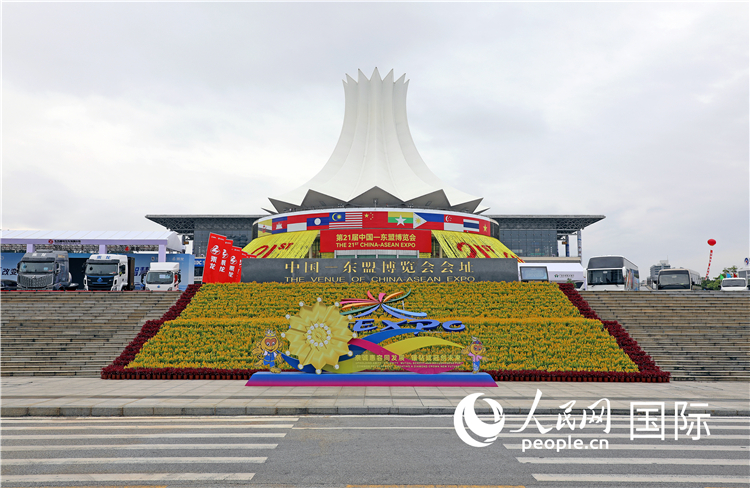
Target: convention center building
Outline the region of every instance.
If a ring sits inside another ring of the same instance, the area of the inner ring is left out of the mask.
[[[255,258],[378,258],[382,257],[417,258],[515,258],[520,261],[555,260],[580,262],[583,229],[605,218],[600,215],[484,215],[488,208],[481,205],[482,199],[447,185],[430,170],[419,154],[411,136],[406,115],[406,95],[408,83],[404,75],[394,81],[393,70],[383,79],[376,68],[369,80],[360,70],[357,81],[348,76],[344,82],[345,110],[343,127],[337,144],[329,160],[309,182],[283,195],[269,198],[273,208],[263,215],[146,215],[148,219],[191,240],[194,256],[205,256],[210,233],[221,234]],[[577,252],[571,258],[570,243],[576,236]]]

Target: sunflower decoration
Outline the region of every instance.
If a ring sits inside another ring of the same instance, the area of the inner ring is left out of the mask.
[[[339,357],[343,355],[353,356],[347,343],[357,335],[348,328],[349,322],[346,317],[341,315],[338,306],[325,306],[319,297],[313,306],[306,306],[300,301],[300,314],[286,317],[290,322],[289,330],[282,334],[289,342],[289,349],[286,355],[295,355],[299,360],[299,370],[310,363],[316,370],[316,374],[320,374],[324,366],[330,365],[337,369]]]

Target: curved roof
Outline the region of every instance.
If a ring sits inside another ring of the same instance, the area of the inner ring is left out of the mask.
[[[40,230],[10,230],[1,232],[0,239],[3,244],[60,244],[83,245],[165,245],[167,249],[178,251],[184,250],[181,239],[177,233],[166,231],[62,231]]]
[[[408,206],[437,208],[461,212],[480,213],[488,208],[479,206],[482,198],[470,195],[447,185],[430,170],[419,154],[410,133],[406,113],[406,95],[408,84],[404,75],[395,81],[392,69],[383,80],[376,67],[369,81],[360,70],[357,81],[348,76],[344,82],[345,96],[345,114],[341,134],[332,155],[320,172],[304,185],[284,195],[269,199],[278,212],[326,207],[355,206],[379,207],[392,206]]]

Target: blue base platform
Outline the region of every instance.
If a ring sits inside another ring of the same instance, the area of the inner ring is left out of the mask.
[[[253,374],[245,386],[324,387],[332,386],[341,387],[463,387],[497,387],[496,383],[488,373],[457,373],[423,374],[404,372],[378,372],[339,374],[332,373],[316,374],[289,372],[274,373],[268,372],[259,372]]]

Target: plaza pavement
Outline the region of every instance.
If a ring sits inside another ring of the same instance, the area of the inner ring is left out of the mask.
[[[480,392],[500,403],[507,414],[529,414],[538,388],[543,394],[535,412],[541,414],[558,414],[565,403],[575,399],[574,411],[579,411],[604,397],[610,401],[612,414],[630,414],[631,402],[664,402],[666,414],[673,414],[676,401],[707,405],[689,405],[686,413],[709,413],[713,416],[750,416],[750,382],[734,382],[606,383],[548,382],[498,382],[496,388],[370,387],[245,387],[245,380],[104,380],[91,378],[26,376],[0,378],[1,417],[38,416],[75,416],[244,415],[428,415],[452,415],[457,404],[468,394]],[[490,412],[486,402],[476,401],[476,410]]]

